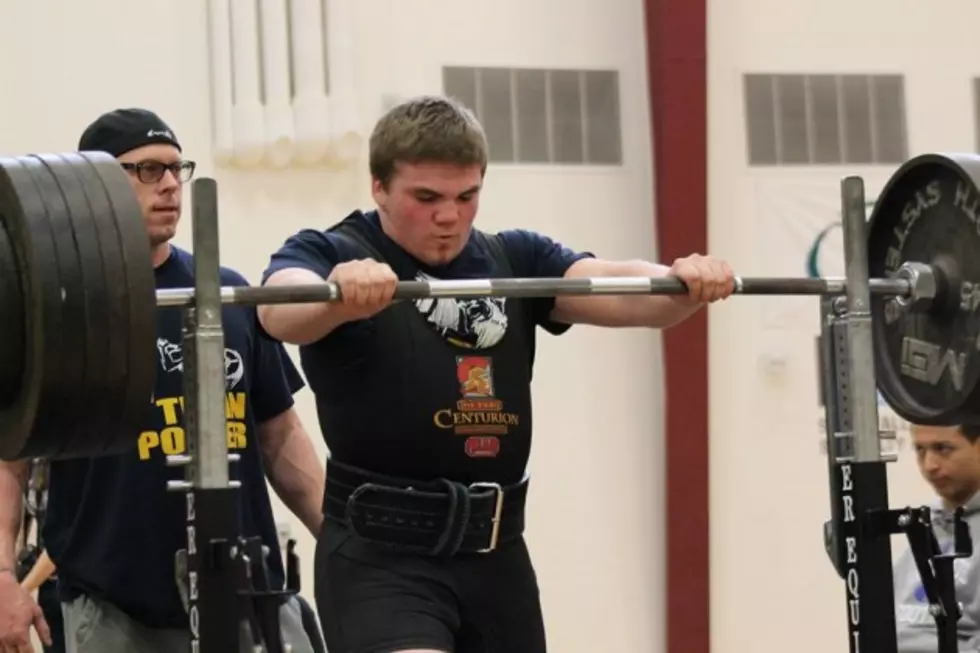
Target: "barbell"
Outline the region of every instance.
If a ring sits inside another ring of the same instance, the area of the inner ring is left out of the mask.
[[[138,204],[127,177],[115,159],[101,152],[24,155],[0,159],[0,458],[8,460],[36,457],[59,459],[117,453],[132,447],[150,404],[156,378],[156,309],[193,305],[194,289],[156,289],[149,245]],[[950,424],[974,420],[980,375],[980,325],[976,314],[980,299],[980,158],[972,155],[927,154],[909,160],[889,179],[873,209],[867,229],[875,369],[879,391],[899,416],[917,423]],[[685,294],[686,286],[675,278],[506,278],[398,282],[396,300],[438,297]],[[338,301],[342,295],[335,284],[325,283],[293,287],[220,287],[221,304],[246,305]],[[750,295],[845,295],[848,286],[844,278],[738,278],[735,293]]]

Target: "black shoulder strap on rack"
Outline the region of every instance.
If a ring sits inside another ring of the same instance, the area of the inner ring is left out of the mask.
[[[509,255],[505,249],[502,241],[498,234],[493,234],[477,231],[472,233],[479,238],[487,247],[491,252],[494,259],[501,268],[505,277],[514,277],[514,267],[511,262]]]
[[[339,235],[349,240],[362,249],[373,258],[381,263],[386,260],[377,249],[355,228],[350,227],[347,223],[341,223],[331,230],[331,233]]]

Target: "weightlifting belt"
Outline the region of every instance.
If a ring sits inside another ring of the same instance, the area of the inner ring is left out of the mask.
[[[323,510],[325,517],[341,523],[362,540],[402,552],[433,556],[450,556],[460,553],[485,553],[495,550],[498,546],[522,535],[524,528],[524,510],[528,481],[526,477],[519,483],[505,487],[495,483],[475,483],[467,485],[445,479],[422,481],[393,478],[343,464],[327,459],[327,479]]]

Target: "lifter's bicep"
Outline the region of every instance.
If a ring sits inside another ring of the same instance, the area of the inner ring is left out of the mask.
[[[306,270],[323,278],[328,276],[334,264],[343,258],[338,250],[338,243],[326,233],[310,229],[304,229],[288,238],[280,248],[272,254],[263,277],[263,286],[274,273],[296,270]]]
[[[275,271],[266,279],[263,285],[270,286],[289,286],[325,283],[324,275],[305,267],[290,267]]]

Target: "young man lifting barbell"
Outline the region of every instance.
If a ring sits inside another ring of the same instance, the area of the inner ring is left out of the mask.
[[[178,588],[176,556],[187,547],[186,500],[182,494],[167,492],[168,481],[182,479],[185,470],[167,465],[167,455],[186,453],[181,310],[157,310],[156,385],[141,432],[132,432],[133,450],[115,456],[52,461],[44,536],[47,551],[57,569],[59,594],[63,604],[67,650],[71,653],[171,653],[190,650],[189,619]],[[305,385],[281,345],[259,335],[254,309],[229,305],[223,309],[229,450],[241,457],[230,464],[229,477],[242,483],[237,496],[238,521],[242,537],[259,537],[269,552],[267,560],[271,588],[282,589],[285,573],[266,479],[289,509],[315,534],[320,530],[324,472],[311,441],[295,411],[293,394]],[[150,111],[123,108],[100,116],[81,136],[79,151],[105,151],[116,157],[127,172],[140,207],[150,244],[157,288],[182,288],[194,285],[193,254],[172,244],[181,215],[183,186],[191,177],[196,166],[182,157],[182,149],[170,127]],[[50,640],[42,613],[12,575],[13,535],[19,515],[27,462],[0,464],[0,652],[30,652],[29,629],[33,623],[44,640]],[[294,597],[280,609],[282,632],[295,653],[314,651],[302,618],[301,607]],[[236,271],[221,267],[221,284],[228,286],[248,285]]]
[[[490,235],[473,228],[488,160],[485,132],[470,111],[446,97],[419,97],[394,107],[378,122],[370,139],[370,168],[377,211],[356,212],[328,230],[306,229],[289,238],[272,258],[263,283],[271,287],[336,282],[344,295],[340,303],[269,305],[259,307],[260,322],[271,336],[300,346],[304,370],[316,398],[322,430],[330,451],[324,507],[326,518],[317,544],[316,597],[328,649],[350,653],[439,651],[457,653],[544,653],[545,635],[534,570],[522,535],[531,416],[530,384],[537,326],[559,335],[577,323],[603,326],[665,328],[683,321],[705,305],[732,295],[736,282],[728,263],[699,254],[676,260],[671,267],[640,261],[614,262],[573,251],[540,234],[518,229]],[[461,300],[432,298],[392,304],[397,280],[509,277],[659,277],[677,275],[690,288],[687,296],[567,296],[527,299],[489,297]]]

